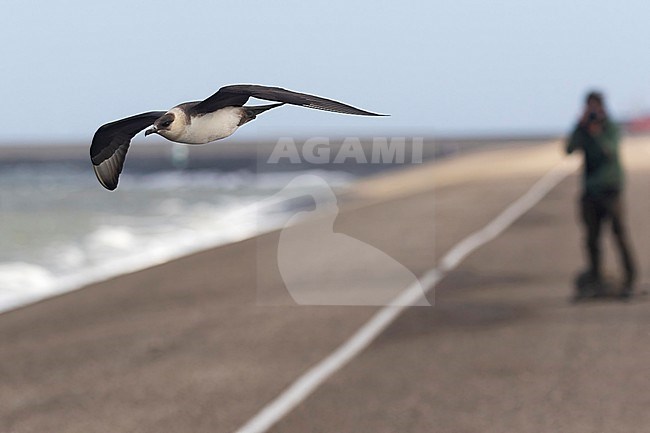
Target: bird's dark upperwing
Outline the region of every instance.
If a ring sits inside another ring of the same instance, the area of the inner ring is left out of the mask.
[[[90,156],[93,166],[94,171],[100,183],[109,190],[113,190],[117,187],[118,181],[131,140],[140,131],[151,125],[160,117],[165,114],[165,111],[153,111],[136,115],[123,119],[108,123],[100,127],[94,135],[90,149]]]
[[[383,116],[383,115],[362,110],[343,103],[320,97],[296,92],[276,87],[271,87],[256,85],[233,85],[222,87],[213,95],[197,104],[192,109],[193,114],[202,114],[212,112],[228,106],[243,106],[250,97],[266,100],[285,103],[310,108],[347,114],[373,116]]]

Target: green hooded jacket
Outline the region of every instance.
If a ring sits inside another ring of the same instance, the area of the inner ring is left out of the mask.
[[[566,144],[566,152],[569,154],[576,150],[582,150],[584,154],[583,191],[585,195],[597,197],[604,193],[619,192],[623,189],[624,178],[623,171],[619,158],[619,148],[620,134],[619,127],[610,120],[605,120],[602,134],[592,136],[583,125],[578,124],[575,128]]]

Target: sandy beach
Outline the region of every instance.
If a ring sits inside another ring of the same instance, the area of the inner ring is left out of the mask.
[[[472,254],[427,294],[431,307],[410,307],[365,350],[330,378],[270,431],[284,432],[438,432],[641,431],[649,424],[650,338],[647,329],[650,305],[642,296],[629,302],[603,301],[577,305],[569,303],[572,279],[583,263],[575,200],[578,193],[578,175],[575,171],[501,235]],[[0,430],[13,433],[54,431],[69,432],[234,432],[311,366],[327,356],[370,318],[378,306],[298,306],[288,293],[278,267],[278,231],[119,277],[0,315]],[[419,277],[438,265],[439,258],[465,237],[488,223],[563,158],[559,141],[546,144],[497,148],[363,179],[339,197],[339,211],[333,229],[384,251]],[[650,140],[630,137],[624,143],[624,158],[628,173],[627,199],[630,228],[641,274],[640,290],[648,284],[650,248],[647,187],[650,181]],[[296,243],[317,261],[328,262],[328,253],[304,237]],[[315,281],[336,270],[325,268],[304,276]],[[605,254],[612,274],[618,270],[610,247]]]

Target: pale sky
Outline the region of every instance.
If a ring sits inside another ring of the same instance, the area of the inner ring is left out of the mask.
[[[336,99],[364,109],[391,114],[391,118],[366,118],[332,114],[308,109],[282,107],[265,114],[235,134],[239,138],[286,135],[398,134],[402,135],[563,132],[572,125],[585,91],[593,86],[606,91],[613,114],[618,117],[650,109],[650,55],[650,4],[647,0],[613,1],[581,0],[509,1],[461,0],[429,1],[330,0],[326,1],[104,1],[3,1],[0,19],[0,119],[0,144],[15,141],[89,141],[100,124],[144,111],[168,109],[180,102],[203,99],[226,84],[253,83],[278,86]]]

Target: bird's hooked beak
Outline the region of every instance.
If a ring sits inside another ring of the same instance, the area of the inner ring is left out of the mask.
[[[157,127],[154,125],[145,131],[145,136],[147,136],[154,133],[157,133],[158,131]]]

